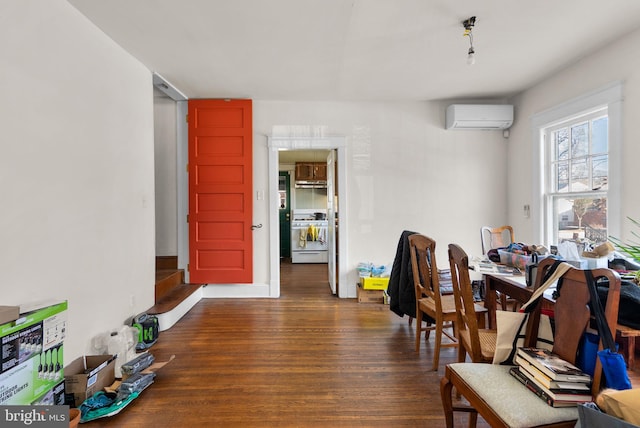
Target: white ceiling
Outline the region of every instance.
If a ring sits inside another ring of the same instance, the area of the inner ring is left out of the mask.
[[[640,1],[630,0],[238,0],[68,0],[114,40],[153,71],[157,72],[190,98],[250,98],[256,100],[425,100],[465,98],[502,98],[524,90],[549,75],[640,26]],[[478,16],[473,32],[477,63],[471,66],[466,63],[469,39],[463,36],[462,20]]]

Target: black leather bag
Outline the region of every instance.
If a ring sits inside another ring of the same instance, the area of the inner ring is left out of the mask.
[[[527,263],[525,267],[525,277],[527,288],[535,284],[535,279],[538,267],[538,254],[534,252],[531,256],[530,262]]]
[[[640,329],[640,287],[631,281],[621,280],[620,298],[618,316],[618,323],[635,329]],[[608,281],[598,281],[598,294],[603,305],[606,305],[606,300],[608,292]]]

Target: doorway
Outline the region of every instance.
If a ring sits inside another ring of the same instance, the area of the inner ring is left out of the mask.
[[[163,258],[170,259],[171,269],[180,269],[186,271],[188,258],[188,251],[187,240],[182,237],[188,233],[186,222],[180,220],[186,218],[188,203],[188,194],[181,190],[187,188],[187,173],[184,167],[187,158],[186,154],[176,149],[183,145],[186,149],[187,131],[185,119],[187,112],[187,97],[159,74],[154,73],[152,80],[153,85],[154,123],[154,151],[156,199],[155,211],[156,225],[156,258]]]
[[[333,150],[336,155],[337,172],[334,180],[340,184],[336,197],[331,198],[331,203],[338,207],[343,216],[348,210],[345,193],[346,183],[346,142],[344,137],[268,137],[269,159],[269,194],[278,195],[279,186],[280,156],[281,151],[310,150],[324,150],[328,153]],[[270,227],[270,274],[270,297],[280,297],[280,249],[278,244],[280,240],[280,227]],[[269,199],[270,225],[279,225],[279,219],[280,207],[279,198],[275,197]],[[340,266],[346,266],[346,243],[343,239],[338,242],[338,246],[335,251],[336,264]],[[355,297],[355,286],[353,291],[347,286],[336,289],[338,297]],[[338,272],[337,283],[346,285],[345,269],[334,269]],[[341,225],[341,236],[347,236],[346,222]]]

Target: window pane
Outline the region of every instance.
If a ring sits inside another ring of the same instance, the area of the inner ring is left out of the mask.
[[[569,171],[568,162],[559,162],[556,166],[555,182],[556,180],[555,192],[568,192],[569,188],[568,189],[569,183]]]
[[[603,190],[608,188],[608,156],[597,156],[592,158],[592,164],[593,190]]]
[[[566,239],[576,240],[579,245],[579,253],[583,243],[601,243],[607,240],[607,222],[608,160],[608,135],[609,131],[608,112],[606,107],[596,111],[592,111],[580,117],[569,118],[565,121],[545,130],[548,154],[544,171],[547,181],[545,187],[549,191],[545,196],[547,206],[551,209],[545,213],[545,239],[551,239],[554,244]]]
[[[286,189],[286,177],[280,176],[279,179],[279,192],[278,190],[279,197],[279,201],[280,209],[287,209],[286,202],[287,201],[286,194],[287,194]]]
[[[607,153],[608,151],[608,117],[605,117],[594,120],[592,123],[592,154]]]
[[[556,160],[565,160],[569,158],[569,133],[568,128],[564,128],[559,130],[554,133],[554,143],[555,150],[554,152]]]
[[[607,229],[607,209],[606,198],[567,198],[561,197],[555,199],[553,205],[554,209],[555,227],[555,236],[558,243],[564,240],[585,240],[592,244],[597,244],[605,242],[608,236]]]
[[[578,192],[588,190],[592,190],[589,181],[589,173],[587,165],[587,161],[584,159],[582,160],[574,160],[571,165],[571,180],[570,191],[574,192]]]
[[[574,158],[581,156],[584,156],[588,154],[588,123],[582,123],[584,124],[576,125],[571,127],[571,157]]]

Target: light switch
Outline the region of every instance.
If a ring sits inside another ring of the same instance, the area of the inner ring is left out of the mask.
[[[529,218],[530,216],[530,205],[526,204],[525,204],[523,208],[525,218]]]

